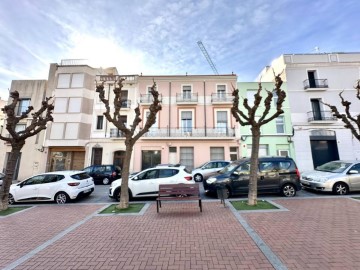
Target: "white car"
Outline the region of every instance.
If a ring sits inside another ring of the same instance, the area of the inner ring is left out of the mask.
[[[195,181],[196,182],[201,182],[205,179],[206,180],[210,174],[221,170],[226,166],[230,164],[230,162],[229,161],[219,160],[215,160],[204,163],[203,165],[202,165],[192,170],[192,174]]]
[[[68,202],[81,196],[89,196],[95,189],[93,178],[83,171],[56,171],[35,175],[19,183],[10,185],[9,200],[9,204],[12,204],[16,202],[26,202],[55,201],[59,204],[63,204]]]
[[[195,183],[190,172],[184,166],[172,167],[166,166],[157,167],[146,169],[130,177],[129,178],[128,186],[129,190],[129,197],[149,197],[158,195],[159,187],[160,184],[191,184]],[[117,200],[118,202],[120,199],[120,195],[122,179],[119,179],[112,182],[109,191],[109,197]]]

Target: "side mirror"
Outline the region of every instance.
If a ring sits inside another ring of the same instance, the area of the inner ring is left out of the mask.
[[[240,172],[236,171],[234,171],[233,174],[236,175],[240,175]]]
[[[357,174],[360,172],[356,170],[351,170],[347,173],[350,174]]]

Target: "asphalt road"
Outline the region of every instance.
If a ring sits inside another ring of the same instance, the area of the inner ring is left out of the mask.
[[[89,197],[79,199],[78,202],[87,203],[114,203],[115,201],[108,196],[109,190],[110,185],[96,185],[95,190]],[[316,192],[301,190],[302,191],[298,191],[296,197],[304,197],[321,196],[321,194]],[[203,189],[203,187],[200,183],[200,191],[202,199],[217,200],[217,198],[213,196],[209,196],[205,195],[205,193]],[[270,198],[276,197],[281,198],[281,196],[277,194],[260,194],[259,193],[258,198]],[[133,200],[140,201],[153,201],[156,199],[151,197],[146,197],[148,198],[139,198]],[[241,196],[237,196],[234,198],[247,198],[247,195],[242,195]],[[323,194],[324,197],[327,194]]]

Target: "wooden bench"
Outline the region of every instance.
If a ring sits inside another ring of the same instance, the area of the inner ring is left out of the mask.
[[[157,211],[159,214],[159,208],[161,208],[161,201],[179,201],[198,200],[199,202],[200,212],[202,212],[202,206],[199,187],[199,184],[160,184],[159,187],[159,191],[158,196],[156,200],[157,202]]]

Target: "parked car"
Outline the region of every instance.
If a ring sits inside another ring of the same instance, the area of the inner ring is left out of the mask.
[[[93,179],[85,171],[57,171],[55,172],[51,172],[35,175],[19,183],[10,185],[9,200],[9,204],[13,204],[15,202],[54,201],[61,205],[81,196],[89,196],[94,191],[95,187]]]
[[[0,173],[0,186],[2,186],[4,177],[5,177],[5,174],[4,173]]]
[[[198,167],[192,170],[192,174],[194,178],[195,182],[202,182],[205,178],[206,180],[208,176],[215,172],[219,171],[225,167],[226,166],[230,164],[230,162],[229,161],[219,160],[214,160],[205,163]]]
[[[297,191],[301,190],[300,179],[300,174],[294,161],[288,157],[259,157],[258,180],[257,185],[259,193],[280,192],[283,196],[290,197],[295,196]],[[203,182],[204,188],[207,193],[215,193],[219,187],[224,189],[224,197],[227,198],[234,195],[247,194],[249,189],[250,171],[250,158],[245,158],[233,162],[221,170],[220,172],[216,173]]]
[[[120,178],[121,176],[121,169],[119,166],[113,165],[93,165],[82,169],[86,172],[92,177],[93,177],[95,183],[101,183],[105,185],[109,184],[115,180]]]
[[[360,191],[360,160],[350,161],[338,160],[340,161],[332,161],[319,166],[314,170],[302,173],[301,178],[301,184],[304,188],[309,189],[326,192],[331,192],[338,195],[345,195],[353,191]]]
[[[136,174],[129,178],[128,186],[129,190],[129,197],[149,197],[158,195],[159,187],[160,184],[172,184],[195,183],[190,172],[184,166],[174,167],[170,167],[162,166],[160,167],[148,168]],[[113,181],[110,186],[109,191],[109,197],[117,200],[118,202],[120,199],[120,195],[122,179]]]

